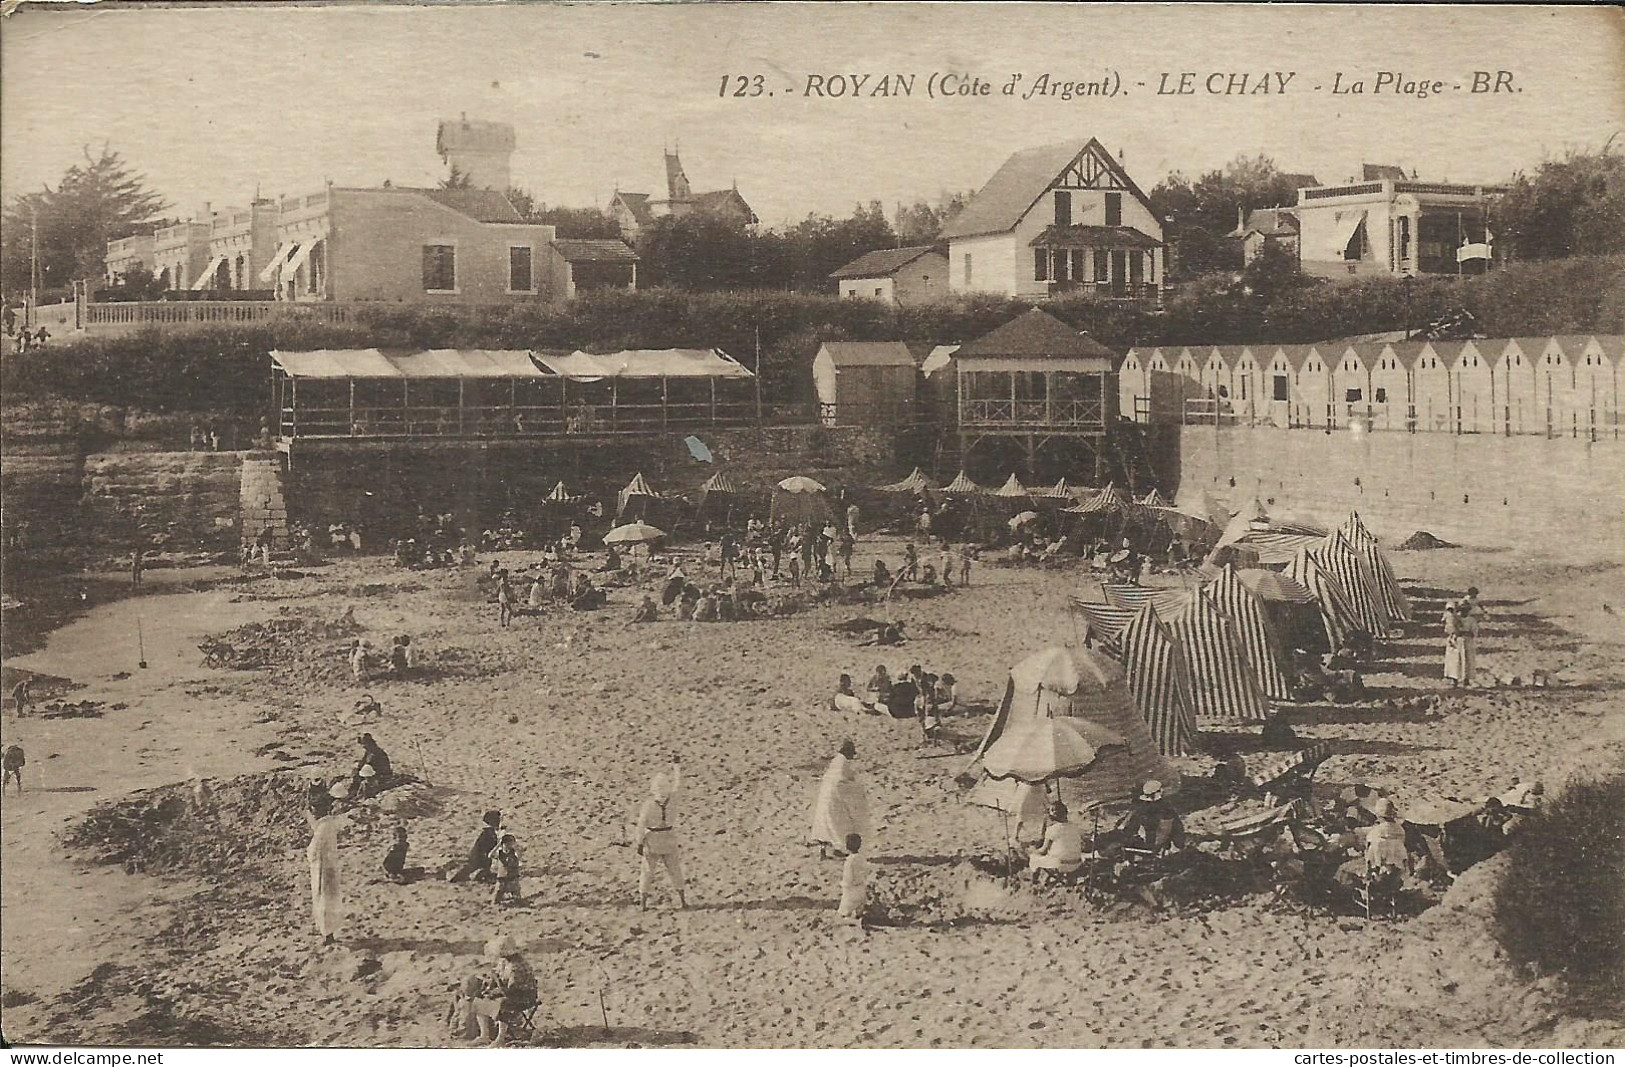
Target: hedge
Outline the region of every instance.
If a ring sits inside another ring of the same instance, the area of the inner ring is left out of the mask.
[[[1030,301],[978,294],[900,309],[872,301],[772,292],[693,293],[659,289],[631,293],[604,290],[562,306],[479,307],[384,305],[361,308],[354,324],[340,326],[293,322],[141,332],[115,337],[85,337],[38,352],[12,354],[0,366],[0,389],[7,398],[58,398],[172,411],[230,411],[258,416],[268,398],[269,352],[273,349],[410,346],[609,350],[638,347],[720,347],[752,367],[760,354],[764,399],[771,404],[796,404],[811,398],[810,364],[819,344],[829,340],[897,340],[952,344],[983,333],[1026,311]],[[1625,332],[1625,257],[1592,257],[1524,264],[1476,278],[1418,277],[1409,288],[1393,277],[1305,285],[1266,301],[1244,291],[1238,278],[1207,279],[1179,292],[1162,312],[1080,297],[1050,301],[1047,310],[1119,351],[1138,345],[1300,342],[1400,329],[1465,308],[1488,337]]]

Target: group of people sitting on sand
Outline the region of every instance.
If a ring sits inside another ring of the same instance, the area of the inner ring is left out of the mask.
[[[418,650],[413,646],[410,635],[397,635],[392,638],[390,650],[383,655],[381,664],[369,640],[365,638],[354,638],[345,654],[353,681],[363,686],[378,677],[410,678],[419,671]]]
[[[898,719],[914,718],[919,723],[923,738],[930,739],[936,735],[944,718],[958,707],[957,682],[953,673],[927,673],[920,664],[913,664],[906,673],[894,678],[883,663],[875,668],[862,694],[855,692],[851,674],[842,674],[829,704],[832,709],[852,714],[879,714]]]

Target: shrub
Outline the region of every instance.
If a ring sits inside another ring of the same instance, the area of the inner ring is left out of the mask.
[[[1575,992],[1617,1006],[1625,1002],[1625,851],[1625,775],[1605,780],[1574,782],[1540,811],[1511,845],[1508,867],[1493,896],[1495,934],[1513,961],[1564,977]]]

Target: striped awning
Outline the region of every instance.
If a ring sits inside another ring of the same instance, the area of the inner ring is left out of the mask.
[[[466,350],[444,349],[402,353],[387,353],[375,348],[271,353],[274,364],[293,378],[415,379],[430,380],[544,378],[553,377],[539,368],[527,350]]]
[[[1265,696],[1272,700],[1288,700],[1291,692],[1280,643],[1272,629],[1262,600],[1241,582],[1234,568],[1226,565],[1216,579],[1203,588],[1202,595],[1208,598],[1234,623],[1248,661]]]
[[[1084,625],[1084,640],[1098,645],[1111,655],[1122,656],[1121,633],[1138,612],[1138,607],[1126,607],[1108,603],[1090,602],[1073,597],[1069,599],[1071,609]]]
[[[276,276],[289,254],[297,248],[298,241],[284,241],[279,243],[266,265],[262,268],[258,275],[260,281],[266,283],[274,283]]]
[[[1260,568],[1249,568],[1236,571],[1237,580],[1256,595],[1266,601],[1293,603],[1314,603],[1316,598],[1313,593],[1299,582],[1279,572]]]
[[[1196,596],[1182,609],[1169,617],[1168,626],[1186,654],[1193,681],[1193,704],[1196,714],[1203,717],[1262,721],[1267,717],[1268,703],[1247,659],[1243,642],[1235,624],[1208,597]]]
[[[1129,689],[1159,751],[1164,756],[1186,755],[1194,750],[1197,730],[1191,694],[1192,682],[1189,665],[1180,645],[1159,618],[1155,607],[1148,600],[1122,631],[1123,661]]]
[[[1191,591],[1183,588],[1159,588],[1120,583],[1101,583],[1101,588],[1108,602],[1125,609],[1137,611],[1144,603],[1152,603],[1164,618],[1184,607],[1191,599]]]
[[[227,259],[224,254],[213,257],[191,286],[191,291],[200,291],[214,288],[214,280],[219,267]]]
[[[962,469],[956,477],[942,488],[942,492],[949,494],[964,495],[985,494],[985,489],[969,479]]]

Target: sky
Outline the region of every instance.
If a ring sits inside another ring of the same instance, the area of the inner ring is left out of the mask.
[[[1571,149],[1625,142],[1625,10],[1565,7],[1166,7],[939,4],[667,4],[122,8],[28,3],[0,28],[0,189],[7,198],[57,180],[88,146],[112,145],[182,214],[246,202],[254,193],[295,195],[337,185],[431,185],[446,173],[433,148],[437,121],[465,114],[515,125],[514,181],[551,206],[606,206],[614,191],[661,192],[663,146],[677,145],[695,191],[737,186],[767,225],[815,214],[847,215],[858,200],[895,204],[981,186],[1012,150],[1096,136],[1146,190],[1173,169],[1194,176],[1244,154],[1267,153],[1284,169],[1341,182],[1366,162],[1397,163],[1431,180],[1498,181]],[[1053,81],[1115,79],[1117,97],[1006,96],[999,90],[1016,73],[1022,94],[1044,73]],[[870,75],[860,98],[808,97],[809,76]],[[986,81],[992,95],[926,97],[932,73]],[[1444,81],[1442,94],[1372,92],[1383,70],[1404,81]],[[1513,92],[1470,94],[1472,71],[1511,71]],[[1274,88],[1290,72],[1285,93],[1209,94],[1240,74]],[[718,95],[725,76],[761,74],[762,96]],[[914,75],[912,97],[867,95],[886,75]],[[1159,95],[1190,72],[1191,95]],[[1366,92],[1331,94],[1337,76]]]

